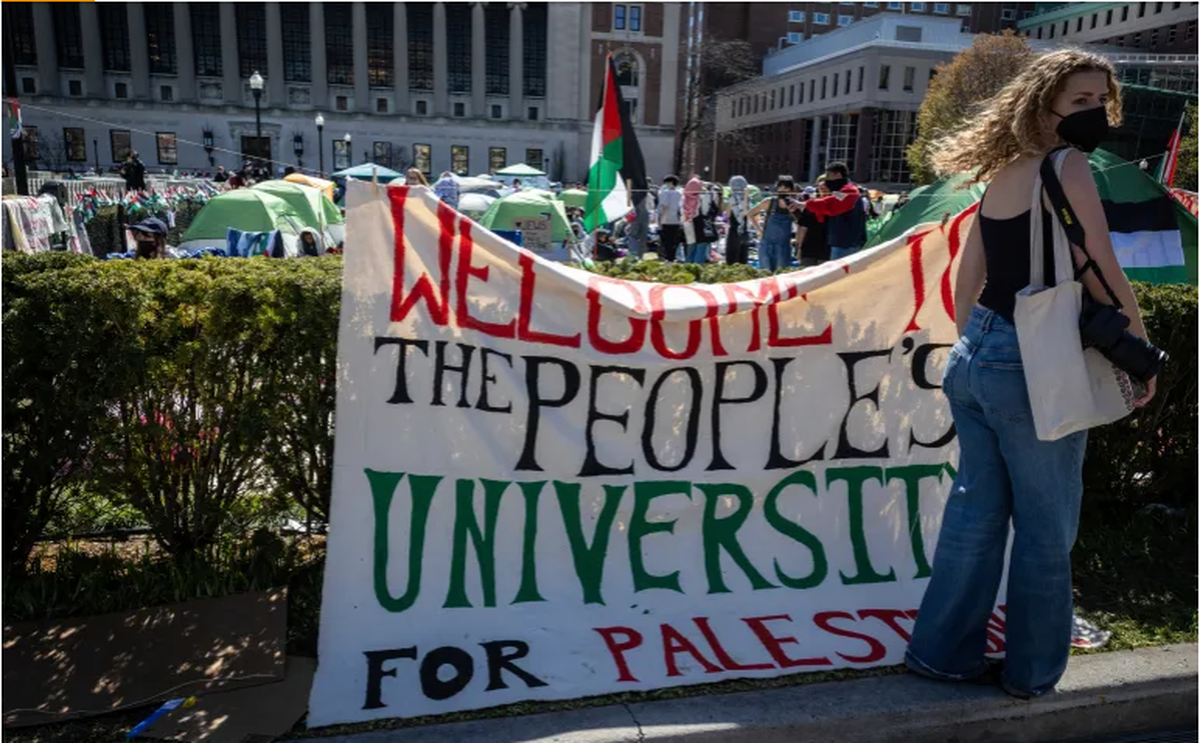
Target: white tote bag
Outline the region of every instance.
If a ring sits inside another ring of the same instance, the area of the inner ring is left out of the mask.
[[[1043,246],[1042,180],[1039,173],[1034,183],[1031,217],[1030,261],[1030,285],[1017,293],[1014,317],[1037,437],[1043,441],[1054,441],[1076,432],[1120,420],[1133,411],[1134,391],[1128,375],[1116,367],[1093,348],[1083,349],[1079,327],[1084,287],[1074,276],[1072,255],[1065,230],[1057,219],[1053,220],[1053,245]],[[1053,285],[1045,286],[1043,249],[1053,249],[1055,272]],[[1063,149],[1053,155],[1054,172],[1061,174],[1063,161],[1070,150]]]

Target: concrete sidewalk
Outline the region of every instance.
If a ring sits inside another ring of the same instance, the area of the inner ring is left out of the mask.
[[[644,741],[747,743],[935,743],[975,741],[1029,743],[1171,728],[1187,729],[1197,721],[1198,645],[1188,644],[1074,657],[1055,694],[1030,702],[1017,701],[995,688],[937,683],[906,675],[796,686],[788,688],[603,707],[573,711],[372,732],[320,739],[326,743],[637,743]]]

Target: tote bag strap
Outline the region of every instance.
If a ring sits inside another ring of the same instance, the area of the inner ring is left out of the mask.
[[[1051,203],[1058,222],[1070,243],[1078,246],[1085,256],[1085,263],[1074,272],[1077,280],[1090,270],[1094,272],[1103,289],[1116,309],[1122,309],[1122,305],[1101,270],[1092,257],[1086,247],[1086,233],[1065,195],[1059,176],[1069,148],[1054,151],[1042,162],[1040,173],[1047,197]]]

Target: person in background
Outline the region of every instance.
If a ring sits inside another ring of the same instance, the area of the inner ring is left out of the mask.
[[[120,173],[126,183],[126,191],[142,191],[146,190],[146,183],[145,178],[146,168],[136,151],[132,150],[128,153],[124,162],[121,167]]]
[[[418,169],[414,167],[408,169],[405,174],[405,183],[409,186],[429,186],[429,184],[423,173]]]
[[[459,186],[452,173],[445,171],[433,185],[433,189],[436,196],[444,203],[456,210],[458,209],[459,198],[460,194]]]
[[[802,204],[796,193],[796,184],[791,175],[782,175],[777,178],[775,193],[772,197],[761,202],[748,213],[748,217],[754,217],[765,212],[764,223],[760,232],[762,236],[759,245],[759,268],[769,271],[775,272],[790,266],[792,237],[792,228]]]
[[[669,175],[663,179],[657,200],[656,218],[659,226],[660,246],[659,259],[667,261],[678,260],[678,250],[682,234],[682,193],[678,190],[679,180],[677,176]]]
[[[166,240],[168,229],[165,223],[153,216],[129,227],[136,244],[136,259],[159,259],[168,257],[168,251]]]
[[[747,215],[750,210],[748,192],[748,182],[743,176],[735,175],[729,181],[730,196],[725,211],[725,217],[728,225],[725,242],[725,260],[727,264],[748,264],[748,219]]]
[[[902,209],[909,201],[909,197],[908,192],[902,192],[898,198],[893,208],[893,211],[898,211]]]
[[[288,176],[295,174],[296,171],[294,167],[290,166],[286,166],[283,171],[283,177],[285,178]]]
[[[512,187],[515,192],[519,192],[522,188],[521,181],[518,179],[514,179]]]
[[[635,204],[632,213],[633,217],[626,226],[625,232],[626,246],[629,254],[639,259],[643,258],[646,251],[649,234],[649,214],[648,209],[649,195],[645,194],[641,199],[634,198]]]
[[[682,219],[685,248],[685,261],[690,263],[699,252],[697,245],[699,239],[696,230],[697,218],[701,216],[701,197],[705,191],[705,186],[698,174],[693,173],[683,188],[682,207]]]
[[[830,247],[830,258],[835,260],[853,255],[863,247],[866,237],[866,213],[862,207],[860,189],[849,181],[847,165],[835,161],[827,167],[825,184],[830,192],[830,196],[811,199],[803,204],[804,208],[813,212],[816,217],[826,222],[827,236]]]
[[[304,228],[300,234],[300,240],[299,251],[302,256],[311,257],[316,257],[324,254],[323,241],[315,228]]]
[[[799,264],[803,268],[819,265],[829,260],[830,253],[826,235],[826,225],[812,213],[806,209],[797,212],[797,230],[796,241]],[[829,195],[822,181],[818,188],[807,187],[800,197],[805,202],[820,195]]]
[[[247,186],[245,178],[240,173],[233,173],[228,176],[226,182],[230,189],[234,189],[243,188]]]

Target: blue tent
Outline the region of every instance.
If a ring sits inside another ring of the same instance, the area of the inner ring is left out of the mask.
[[[377,177],[380,182],[387,182],[402,177],[402,174],[389,168],[371,163],[364,163],[331,174],[336,178],[351,178],[370,181]]]

